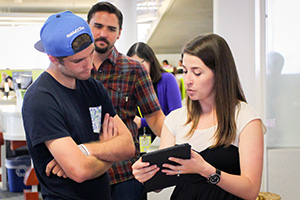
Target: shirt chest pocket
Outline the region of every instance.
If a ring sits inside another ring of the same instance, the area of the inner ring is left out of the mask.
[[[132,88],[133,86],[127,83],[112,83],[114,84],[109,84],[107,85],[107,89],[110,94],[112,101],[115,107],[127,107],[131,105],[133,98],[132,93]]]

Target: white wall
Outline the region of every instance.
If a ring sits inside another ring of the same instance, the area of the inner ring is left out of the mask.
[[[255,91],[253,85],[255,81],[255,21],[254,0],[242,0],[244,1],[236,0],[214,0],[214,17],[213,15],[214,22],[214,33],[221,35],[228,42],[233,54],[238,70],[241,82],[247,99],[249,103],[253,105],[255,102],[254,98],[255,96]]]
[[[0,39],[0,43],[2,46],[0,49],[1,60],[0,69],[46,69],[49,64],[48,56],[47,58],[46,54],[41,53],[34,49],[34,45],[39,39],[39,34],[42,24],[26,24],[28,25],[5,26],[1,26],[0,29],[1,35]]]
[[[299,148],[284,148],[280,149],[268,149],[268,190],[276,193],[280,195],[282,200],[299,200],[300,194],[300,175],[299,171],[300,161],[300,152]]]
[[[119,8],[123,15],[123,30],[121,31],[121,35],[119,41],[118,39],[116,43],[116,47],[120,53],[126,54],[128,50],[133,43],[137,42],[137,27],[136,20],[137,22],[136,0],[114,0],[113,3]]]

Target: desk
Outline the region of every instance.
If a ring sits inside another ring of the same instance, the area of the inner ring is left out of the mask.
[[[4,140],[11,141],[13,147],[16,148],[20,145],[22,145],[26,144],[26,141],[25,132],[23,128],[23,121],[21,115],[21,109],[18,107],[14,105],[1,105],[0,108],[0,122],[2,133],[3,131],[3,136]],[[5,165],[6,153],[6,142],[3,143],[5,144],[1,146],[1,159],[2,167],[1,165],[2,171],[2,190],[7,190],[7,173]]]
[[[0,105],[15,105],[16,103],[16,98],[13,98],[9,100],[5,100],[1,98],[0,97]],[[1,97],[1,94],[0,96]]]

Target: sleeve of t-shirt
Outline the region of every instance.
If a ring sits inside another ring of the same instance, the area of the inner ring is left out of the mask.
[[[248,124],[252,121],[256,119],[260,119],[262,121],[262,120],[261,117],[257,111],[253,107],[246,103],[242,102],[240,104],[240,109],[236,109],[236,114],[237,120],[236,118],[237,132],[238,136]],[[266,128],[264,124],[263,125],[263,121],[262,124],[262,128],[264,133],[266,132]]]
[[[24,99],[22,114],[23,116],[23,120],[27,122],[23,124],[27,133],[29,133],[28,137],[30,137],[33,146],[37,145],[46,141],[54,139],[63,137],[70,136],[65,123],[63,122],[65,121],[61,113],[62,112],[58,104],[50,94],[46,93],[40,93],[37,95],[31,95]]]
[[[168,105],[166,110],[164,110],[165,115],[167,115],[172,111],[178,108],[182,107],[181,98],[181,96],[177,82],[173,74],[169,73],[167,73],[166,72],[164,82],[165,80],[165,93],[166,97],[164,98],[167,102],[167,106]]]
[[[163,77],[162,78],[159,82],[159,86],[161,83],[161,86],[157,88],[157,94],[159,98],[159,102],[161,103],[161,108],[163,111],[165,115],[167,115],[172,111],[178,108],[182,107],[181,98],[181,96],[177,82],[173,74],[169,73],[163,73]],[[141,117],[141,127],[148,127],[148,125],[145,119]]]
[[[141,128],[148,127],[149,127],[147,123],[145,118],[141,118]]]

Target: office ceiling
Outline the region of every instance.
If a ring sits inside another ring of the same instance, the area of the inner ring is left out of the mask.
[[[87,13],[91,6],[92,5],[98,2],[97,0],[0,0],[0,12],[3,13],[53,13],[62,11],[67,10],[71,10],[75,13]]]
[[[154,50],[156,54],[165,54],[180,53],[183,45],[192,38],[200,34],[214,31],[213,30],[213,0],[171,0],[167,9],[161,17],[159,22],[156,27],[152,32],[147,42]],[[0,15],[4,13],[53,13],[65,10],[69,10],[79,14],[81,13],[85,15],[93,4],[97,3],[97,0],[0,0]]]
[[[211,32],[213,32],[213,0],[173,0],[169,7],[161,18],[161,19],[155,30],[153,32],[147,42],[154,50],[158,54],[165,54],[180,53],[183,45],[188,41],[194,37],[200,34]]]

